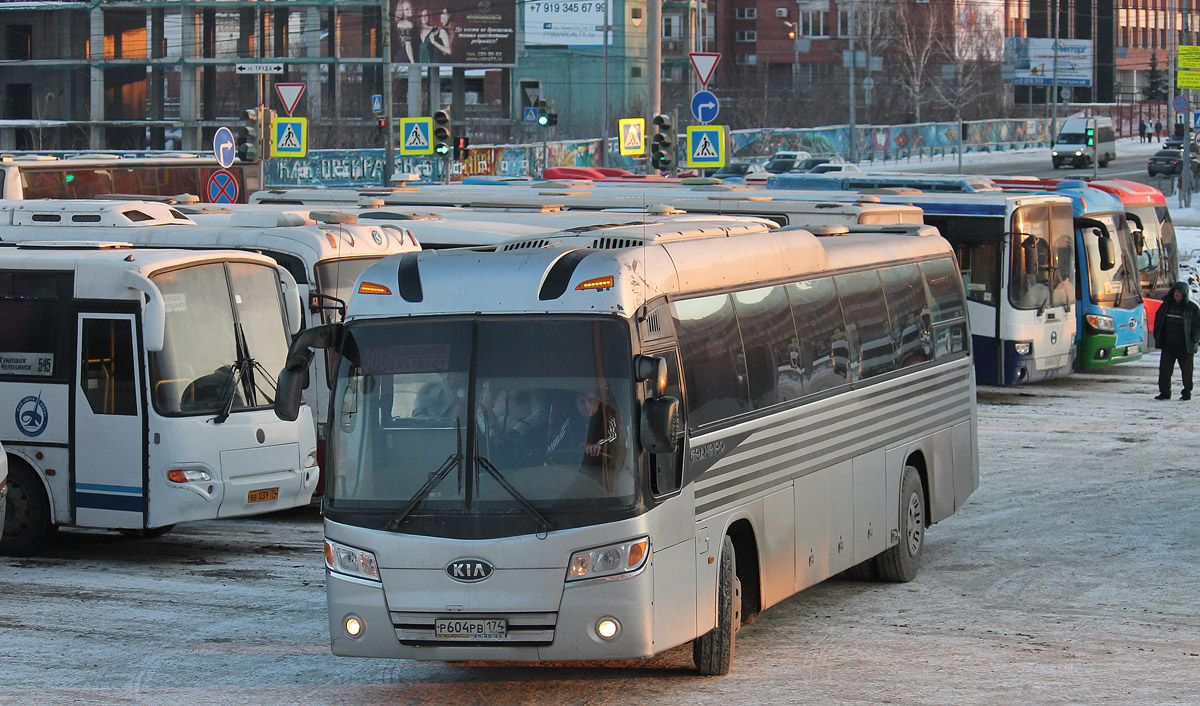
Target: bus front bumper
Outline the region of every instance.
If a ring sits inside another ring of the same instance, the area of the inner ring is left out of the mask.
[[[332,653],[342,656],[376,657],[442,661],[494,661],[517,662],[561,661],[590,659],[607,660],[646,657],[673,645],[655,646],[653,635],[653,583],[649,564],[638,572],[618,579],[596,579],[567,584],[563,583],[564,570],[533,578],[533,582],[556,581],[562,598],[555,612],[524,612],[451,609],[396,612],[390,611],[382,584],[344,576],[327,570],[326,585]],[[438,637],[436,627],[437,620],[497,620],[505,620],[506,636],[484,640]],[[404,585],[420,572],[382,571],[384,581]],[[616,623],[616,634],[607,639],[600,636],[598,628],[602,620]],[[357,637],[350,637],[346,621],[356,619],[361,629]],[[486,603],[486,593],[481,589],[477,606]]]

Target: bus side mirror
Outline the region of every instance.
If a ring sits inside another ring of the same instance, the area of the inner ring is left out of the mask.
[[[648,399],[643,402],[641,420],[641,442],[643,449],[652,454],[668,454],[675,451],[681,431],[680,408],[679,399],[672,397],[659,397],[652,399]]]
[[[306,329],[294,337],[286,358],[284,367],[278,376],[274,409],[276,416],[285,421],[294,421],[298,418],[303,392],[308,384],[308,372],[314,349],[336,348],[341,344],[342,324],[328,324]]]
[[[1114,248],[1112,239],[1108,234],[1103,234],[1098,239],[1098,247],[1101,269],[1106,271],[1112,269],[1116,266]]]
[[[1028,236],[1022,240],[1021,246],[1024,252],[1024,273],[1028,276],[1035,276],[1038,271],[1038,263],[1037,240],[1039,239],[1034,236]]]
[[[1135,226],[1131,230],[1131,235],[1135,248],[1136,254],[1141,255],[1145,249],[1144,229],[1144,225],[1140,217],[1131,212],[1126,212],[1127,221],[1131,222]]]
[[[665,358],[637,355],[635,362],[635,370],[638,381],[645,382],[652,382],[653,397],[661,397],[665,394],[668,381],[668,366]]]
[[[290,334],[295,335],[299,332],[303,324],[303,315],[301,299],[298,286],[292,275],[281,266],[277,266],[283,290],[283,300]]]
[[[142,274],[128,269],[125,273],[126,286],[141,291],[146,297],[144,305],[142,328],[143,344],[146,351],[151,352],[161,352],[164,346],[166,305],[162,293],[154,283]]]

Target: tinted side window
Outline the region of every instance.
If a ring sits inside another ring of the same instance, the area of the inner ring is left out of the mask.
[[[693,428],[724,419],[749,410],[745,360],[733,305],[728,295],[718,295],[675,302],[671,306],[676,325],[684,371],[689,427]]]
[[[835,280],[842,305],[851,351],[852,366],[851,371],[855,379],[865,379],[892,371],[895,367],[895,353],[889,330],[887,310],[878,274],[874,270],[837,276]]]
[[[949,259],[941,259],[922,263],[920,266],[928,289],[932,312],[932,323],[938,323],[965,316],[962,288],[955,268],[955,263]]]
[[[921,267],[929,294],[929,298],[932,308],[932,322],[935,352],[938,358],[967,350],[967,333],[965,317],[965,305],[963,291],[954,273],[955,263],[947,258],[922,263]]]
[[[799,362],[800,358],[790,305],[784,287],[777,286],[736,293],[732,296],[744,343],[750,402],[753,409],[760,409],[796,398],[803,394],[803,384]]]
[[[931,320],[931,313],[920,268],[914,264],[883,268],[880,272],[889,313],[893,345],[897,353],[897,367],[905,367],[928,361],[933,359]]]
[[[841,307],[832,277],[789,284],[787,290],[796,325],[805,393],[818,392],[846,383],[848,379],[849,349]]]

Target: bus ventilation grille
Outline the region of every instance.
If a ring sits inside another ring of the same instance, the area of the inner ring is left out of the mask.
[[[550,245],[554,242],[546,239],[537,239],[517,242],[506,244],[499,249],[502,251],[509,251],[523,249],[538,249],[546,247]]]
[[[643,242],[639,240],[627,238],[623,238],[603,237],[604,238],[598,238],[592,241],[591,246],[594,249],[618,249],[642,246]]]

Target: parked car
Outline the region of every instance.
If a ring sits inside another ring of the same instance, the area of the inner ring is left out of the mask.
[[[768,172],[761,166],[757,163],[751,162],[735,162],[719,168],[711,176],[722,179],[743,181],[749,178],[760,178],[764,179],[768,176]]]
[[[854,164],[846,163],[825,163],[812,167],[807,173],[818,174],[853,172],[858,172],[862,170]]]
[[[796,170],[799,164],[814,158],[808,151],[791,150],[793,151],[778,151],[768,160],[764,166],[765,170],[770,173],[775,174]]]
[[[1182,150],[1176,149],[1161,149],[1147,160],[1147,174],[1152,177],[1158,174],[1166,174],[1171,175],[1180,174],[1182,170],[1183,158]],[[1191,170],[1193,175],[1200,174],[1200,161],[1194,151],[1191,156]]]

